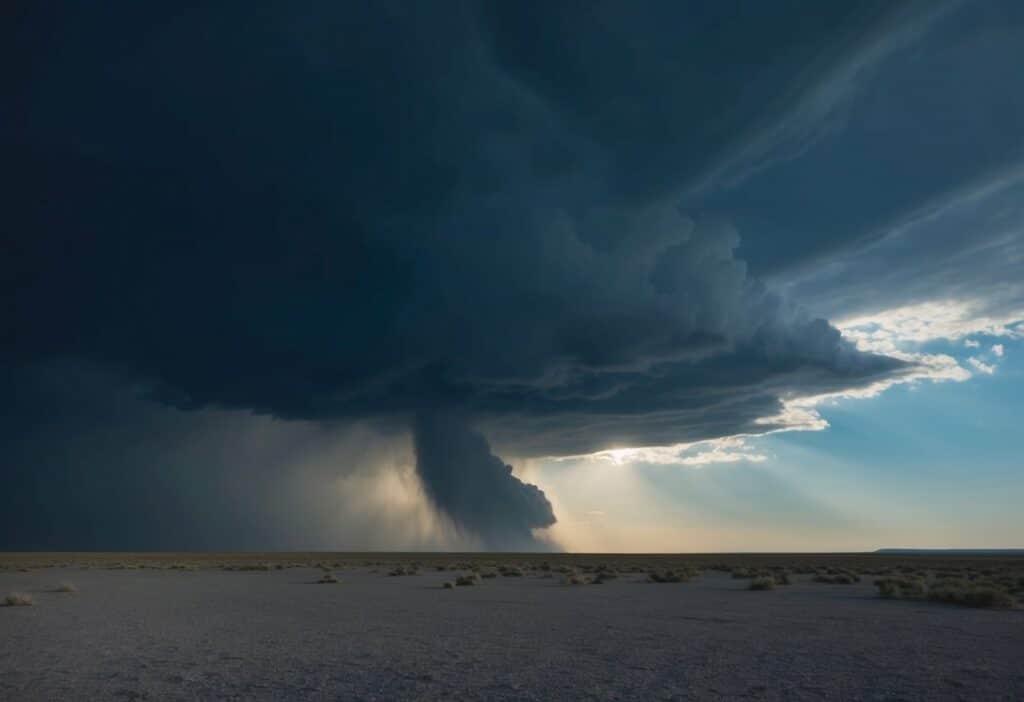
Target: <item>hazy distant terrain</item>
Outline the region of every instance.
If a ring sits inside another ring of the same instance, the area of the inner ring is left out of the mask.
[[[11,591],[29,594],[35,604],[0,608],[0,700],[236,699],[241,700],[536,699],[1007,700],[1024,698],[1024,610],[978,609],[922,600],[881,599],[868,571],[931,579],[959,570],[964,577],[1024,577],[1024,559],[821,555],[647,556],[312,554],[9,554],[0,556],[0,597]],[[792,582],[767,591],[748,590],[759,572]],[[838,586],[812,580],[857,571],[861,581]],[[474,586],[443,588],[461,576],[472,580]],[[649,582],[669,574],[687,582]],[[78,592],[57,592],[61,583],[71,583]],[[339,583],[314,584],[329,574]],[[572,580],[603,584],[567,585]]]

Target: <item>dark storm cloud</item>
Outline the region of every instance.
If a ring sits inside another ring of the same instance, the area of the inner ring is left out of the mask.
[[[780,123],[799,126],[803,134],[796,147],[785,142],[744,163],[742,176],[686,199],[689,207],[727,212],[745,235],[738,253],[757,275],[783,279],[809,272],[822,274],[824,261],[843,263],[844,259],[925,214],[1003,181],[1024,164],[1024,92],[1016,88],[1016,76],[1024,56],[1024,6],[1020,2],[933,2],[933,10],[906,24],[902,32],[890,32],[861,52],[872,58],[835,71],[828,110],[798,105]],[[976,246],[973,226],[960,231],[956,244],[965,250]],[[923,240],[909,250],[928,266],[933,247]],[[948,232],[939,234],[938,259],[944,258],[953,238]],[[870,276],[864,293],[885,291]],[[914,276],[913,268],[903,267],[899,275]],[[786,148],[799,151],[799,157],[787,158]],[[814,296],[799,299],[815,302]]]
[[[299,3],[267,8],[228,4],[186,9],[134,3],[15,9],[5,24],[0,150],[13,179],[6,189],[0,267],[0,359],[7,374],[69,358],[144,387],[156,437],[163,423],[235,409],[308,423],[376,419],[414,428],[424,490],[454,522],[488,545],[535,547],[530,531],[555,519],[542,492],[510,475],[481,434],[503,455],[575,454],[613,446],[666,444],[769,430],[785,399],[855,388],[908,371],[902,362],[856,351],[833,327],[767,289],[758,276],[788,284],[798,303],[828,300],[828,283],[786,278],[786,272],[871,238],[921,204],[1003,171],[1018,155],[1019,96],[996,89],[1011,79],[1017,10],[962,10],[960,3],[727,3]],[[982,121],[967,102],[933,108],[950,83],[971,84],[975,102],[1000,105]],[[34,401],[23,388],[5,406],[19,427],[30,427]],[[82,412],[46,417],[60,436],[94,427]],[[977,46],[953,31],[958,22],[980,36],[1004,19],[1009,31]],[[869,256],[844,274],[857,277],[872,266]],[[46,465],[72,465],[54,450]],[[94,451],[81,470],[103,462]],[[933,30],[943,42],[921,42]]]
[[[0,498],[0,550],[117,550],[128,551],[255,550],[468,550],[480,546],[471,534],[460,534],[426,507],[409,453],[408,438],[380,425],[285,421],[244,412],[211,409],[183,412],[143,398],[138,387],[107,371],[78,362],[61,361],[18,368],[17,375],[0,375],[0,446],[3,450]]]
[[[164,13],[137,8],[22,14],[14,25],[13,46],[33,57],[10,88],[14,108],[6,117],[4,149],[19,173],[8,218],[5,306],[6,354],[12,361],[60,355],[83,357],[158,383],[158,397],[179,407],[231,406],[298,418],[341,418],[445,408],[534,427],[536,450],[553,452],[604,447],[610,434],[600,427],[622,416],[630,441],[728,434],[747,427],[785,395],[865,383],[899,364],[857,354],[824,322],[804,319],[750,278],[734,251],[740,240],[727,224],[680,214],[671,194],[774,108],[777,101],[814,83],[805,66],[812,55],[821,73],[844,57],[838,49],[887,25],[882,7],[799,9],[799,23],[781,7],[736,13],[710,5],[654,4],[635,14],[611,5],[425,5],[404,3],[354,7],[315,4],[274,10],[195,9]]]
[[[438,413],[420,413],[415,420],[414,441],[418,473],[421,477],[428,496],[442,512],[451,516],[458,526],[479,537],[487,550],[535,550],[539,545],[531,530],[551,526],[556,521],[550,502],[539,488],[521,481],[512,474],[512,467],[493,454],[485,438],[467,426],[464,419]]]

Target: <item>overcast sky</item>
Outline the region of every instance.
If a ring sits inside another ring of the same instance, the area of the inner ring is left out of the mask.
[[[1015,1],[818,3],[780,2],[415,2],[174,5],[123,3],[19,7],[4,21],[0,150],[11,178],[4,192],[0,380],[0,549],[560,549],[597,551],[860,550],[888,546],[1021,546],[1024,467],[1013,435],[1024,394],[1024,4]]]

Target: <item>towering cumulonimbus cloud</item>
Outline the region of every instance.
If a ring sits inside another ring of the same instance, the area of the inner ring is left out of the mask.
[[[478,538],[486,550],[534,551],[545,546],[534,537],[532,530],[552,526],[556,521],[552,507],[542,490],[515,477],[510,466],[492,453],[485,438],[466,424],[465,420],[451,415],[425,412],[416,417],[414,428],[414,443],[417,470],[430,500],[461,529]]]
[[[485,433],[498,454],[512,456],[574,454],[616,446],[665,444],[771,430],[786,399],[859,387],[908,371],[904,362],[859,351],[834,328],[767,290],[737,255],[741,234],[716,213],[681,210],[681,196],[777,111],[779,96],[802,96],[848,58],[840,49],[881,35],[894,23],[913,22],[914,12],[890,13],[883,2],[855,12],[832,2],[799,7],[800,26],[776,6],[739,14],[710,5],[688,15],[682,3],[652,4],[637,14],[614,2],[572,11],[569,5],[492,3],[351,5],[315,4],[247,12],[244,23],[225,5],[166,12],[153,8],[22,11],[7,45],[33,53],[8,87],[11,109],[0,116],[0,148],[19,178],[9,186],[4,228],[0,361],[8,371],[49,359],[78,359],[145,382],[151,397],[182,410],[235,409],[300,420],[388,419],[413,427],[420,475],[433,504],[490,546],[536,545],[529,531],[555,521],[543,492],[516,479],[472,426]],[[780,43],[788,48],[769,64],[761,59]],[[705,63],[721,70],[680,70]]]

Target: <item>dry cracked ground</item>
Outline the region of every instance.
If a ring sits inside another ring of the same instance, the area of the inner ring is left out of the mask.
[[[882,599],[871,575],[851,584],[827,584],[813,579],[830,568],[881,573],[918,570],[927,578],[963,564],[806,561],[735,563],[657,561],[538,557],[513,563],[476,556],[445,560],[299,559],[286,555],[241,558],[166,556],[151,559],[96,555],[43,563],[10,554],[0,558],[0,605],[8,592],[28,595],[32,605],[0,607],[0,700],[25,700],[799,700],[1024,700],[1024,610],[961,607],[922,599]],[[791,584],[761,591],[751,590],[747,569],[786,569]],[[650,573],[683,572],[682,582],[651,582]],[[1017,573],[1019,562],[996,566]],[[453,586],[460,575],[473,586]]]

